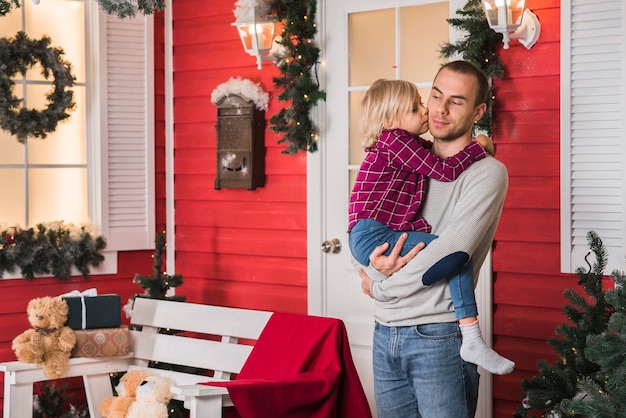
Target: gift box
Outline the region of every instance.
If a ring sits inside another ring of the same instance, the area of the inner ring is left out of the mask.
[[[106,357],[125,356],[130,353],[130,335],[128,327],[123,326],[116,328],[106,328],[82,330],[75,330],[76,339],[76,343],[71,355],[73,357]]]
[[[120,295],[110,294],[91,296],[87,295],[71,296],[62,296],[69,306],[69,311],[68,318],[65,325],[75,330],[105,328],[118,328],[121,324],[121,300]]]

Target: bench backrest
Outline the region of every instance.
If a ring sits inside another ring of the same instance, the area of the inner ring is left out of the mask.
[[[240,371],[252,348],[250,344],[256,341],[272,313],[264,311],[230,308],[182,302],[166,301],[139,297],[135,299],[131,319],[132,328],[141,325],[141,329],[131,329],[131,349],[134,354],[134,365],[142,368],[149,367],[149,362],[168,363],[178,373],[158,373],[170,375],[179,384],[194,383],[199,381],[197,373],[201,374],[205,380],[209,380],[204,370],[215,379],[230,379],[231,375]],[[173,335],[159,333],[159,329],[174,331]],[[184,368],[190,368],[189,372],[179,372]],[[240,340],[244,340],[245,344],[239,344]]]

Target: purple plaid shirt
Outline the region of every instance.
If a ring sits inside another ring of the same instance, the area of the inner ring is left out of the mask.
[[[366,149],[367,153],[358,173],[354,187],[350,197],[348,231],[350,231],[359,219],[371,219],[380,222],[397,231],[413,231],[430,232],[431,228],[427,221],[422,217],[419,210],[426,191],[426,177],[447,182],[453,181],[473,162],[486,157],[486,152],[478,142],[473,141],[457,154],[444,160],[430,153],[432,143],[401,129],[383,130],[378,141],[371,147]]]

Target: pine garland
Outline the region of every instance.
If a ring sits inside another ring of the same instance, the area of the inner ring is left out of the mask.
[[[282,109],[270,118],[270,128],[273,132],[285,134],[277,143],[287,143],[287,148],[281,152],[287,154],[294,154],[303,149],[314,153],[318,148],[318,131],[311,120],[310,113],[313,107],[321,100],[325,100],[326,96],[325,92],[320,89],[317,71],[320,50],[313,41],[317,28],[315,22],[317,0],[276,0],[270,5],[278,21],[283,22],[282,31],[278,43],[284,47],[281,56],[277,57],[277,64],[282,76],[273,78],[275,90],[279,91],[278,100],[288,102],[289,106]]]
[[[37,275],[47,276],[51,274],[61,280],[68,280],[71,276],[71,270],[74,266],[82,275],[85,280],[88,276],[90,266],[97,267],[105,259],[101,253],[107,245],[102,236],[94,236],[87,226],[79,227],[61,222],[39,224],[34,228],[22,229],[18,227],[0,227],[0,277],[6,272],[11,272],[19,268],[23,277],[33,279]]]
[[[116,16],[121,19],[130,18],[135,17],[136,13],[141,13],[145,15],[149,15],[162,10],[165,6],[165,0],[97,0],[102,10],[107,14]]]
[[[440,55],[445,58],[451,58],[459,54],[465,60],[473,63],[483,70],[489,79],[498,79],[503,77],[504,73],[503,66],[498,57],[496,52],[502,40],[502,34],[497,33],[490,28],[480,0],[469,0],[465,6],[455,13],[460,17],[447,19],[450,25],[468,34],[455,44],[447,43],[443,44],[440,50]],[[492,93],[492,87],[487,100],[488,109],[476,125],[477,128],[491,136],[493,123],[491,110],[495,98]]]
[[[19,8],[20,6],[20,0],[0,0],[0,16],[3,16],[7,14],[14,8]]]

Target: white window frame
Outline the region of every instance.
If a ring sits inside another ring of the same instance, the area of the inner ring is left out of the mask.
[[[588,253],[587,233],[593,229],[603,241],[608,255],[608,264],[604,274],[610,274],[613,270],[626,271],[626,58],[626,34],[623,30],[626,19],[626,7],[622,0],[606,0],[599,2],[592,0],[564,0],[561,4],[561,234],[561,271],[565,273],[575,272],[576,268],[586,266],[585,257]]]
[[[90,274],[117,274],[117,251],[154,249],[155,230],[154,139],[154,80],[153,17],[140,15],[130,19],[121,19],[103,13],[96,1],[85,1],[86,58],[87,129],[88,189],[89,216],[107,242],[107,246],[104,252],[105,260],[99,267],[90,269]],[[20,272],[6,273],[3,278],[21,278]]]

